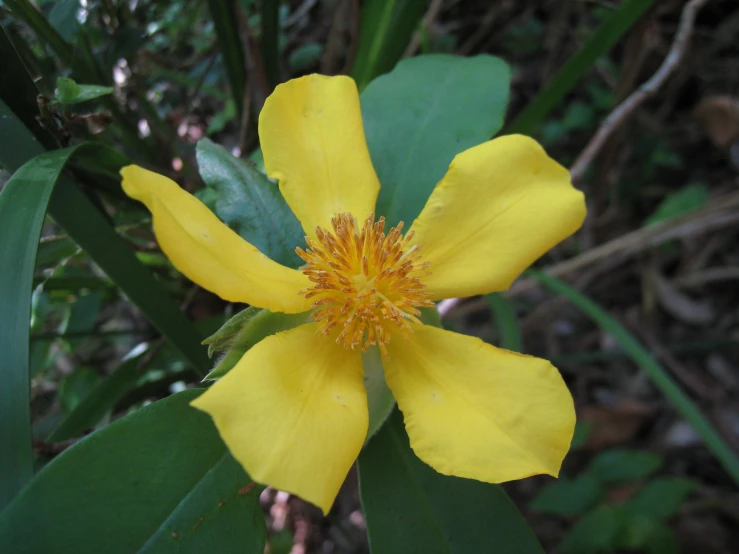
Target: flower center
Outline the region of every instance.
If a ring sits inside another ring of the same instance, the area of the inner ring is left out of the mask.
[[[306,238],[309,249],[296,248],[296,252],[307,264],[300,269],[316,285],[300,293],[309,298],[316,298],[312,305],[316,310],[311,316],[314,321],[322,322],[322,333],[326,337],[337,329],[336,342],[352,349],[361,344],[363,352],[376,343],[386,356],[385,344],[390,341],[389,326],[393,325],[405,332],[410,331],[410,322],[420,323],[418,318],[421,314],[417,308],[434,306],[419,278],[428,266],[428,262],[421,262],[418,245],[407,247],[413,232],[403,237],[402,222],[385,234],[383,216],[376,223],[374,213],[369,216],[360,230],[352,214],[341,213],[331,219],[332,231],[316,228],[316,239]]]

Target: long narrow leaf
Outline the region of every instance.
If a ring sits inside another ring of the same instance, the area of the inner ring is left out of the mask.
[[[21,167],[10,179],[0,194],[0,268],[4,268],[0,275],[0,389],[0,405],[3,409],[3,416],[0,420],[0,443],[5,453],[0,458],[0,509],[6,506],[32,476],[32,458],[29,392],[29,339],[31,292],[35,257],[48,202],[59,174],[75,147],[39,155]]]
[[[486,296],[486,298],[495,318],[496,325],[501,337],[500,344],[503,348],[517,352],[521,352],[521,331],[514,311],[509,300],[506,299],[498,293],[494,293]]]
[[[219,47],[222,54],[225,67],[231,89],[232,97],[240,114],[244,108],[243,104],[246,78],[246,69],[244,51],[239,32],[238,20],[236,16],[237,7],[235,0],[208,0],[208,6],[216,31]]]
[[[359,41],[355,60],[350,73],[355,80],[360,91],[364,89],[374,77],[390,71],[401,58],[428,5],[427,0],[369,0],[364,3],[360,17]]]
[[[651,354],[631,333],[597,304],[562,281],[535,270],[529,270],[529,274],[554,292],[567,298],[580,310],[594,321],[613,338],[672,404],[678,412],[695,430],[703,439],[707,447],[718,460],[735,482],[739,485],[739,459],[709,421],[701,412],[695,404]]]
[[[655,0],[625,0],[616,11],[586,42],[581,48],[572,55],[546,86],[504,130],[503,134],[532,134],[561,99],[569,92],[584,73],[591,68],[598,58],[608,51],[638,20],[644,12],[652,6]]]
[[[279,0],[262,0],[261,5],[261,50],[266,75],[270,88],[274,88],[280,81],[279,48],[279,10],[280,4]]]

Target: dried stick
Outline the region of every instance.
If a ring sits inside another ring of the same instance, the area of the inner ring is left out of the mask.
[[[608,140],[625,120],[646,100],[657,92],[681,61],[685,54],[692,35],[695,19],[699,10],[706,4],[708,0],[691,0],[683,8],[677,33],[666,58],[655,74],[624,101],[608,116],[572,166],[570,170],[573,182],[579,182],[589,166]]]

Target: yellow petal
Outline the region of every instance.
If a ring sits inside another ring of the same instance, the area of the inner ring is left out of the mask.
[[[308,236],[314,237],[317,226],[330,229],[330,219],[339,212],[351,213],[361,222],[373,211],[380,185],[371,162],[365,138],[357,89],[353,80],[345,76],[329,77],[314,74],[289,81],[278,86],[266,102],[259,118],[259,133],[266,169],[269,176],[279,180],[280,190]]]
[[[312,285],[303,274],[272,261],[218,219],[207,207],[168,178],[134,165],[121,168],[123,188],[127,195],[144,203],[152,214],[154,231],[161,248],[176,268],[194,282],[228,301],[246,303],[273,311],[296,313],[308,310],[311,306],[299,292]]]
[[[411,445],[417,456],[440,473],[495,483],[541,474],[557,475],[574,433],[575,415],[572,398],[559,373],[548,361],[496,348],[478,339],[427,326],[417,325],[407,339],[396,335],[387,346],[389,358],[383,360],[387,381],[403,414]]]
[[[367,398],[362,380],[363,374],[360,352],[345,349],[320,334],[319,324],[311,323],[272,336],[255,345],[231,371],[193,402],[193,406],[210,414],[229,450],[254,480],[295,494],[328,512],[350,468],[360,452],[368,427]]]
[[[456,156],[442,180],[438,183],[422,212],[412,226],[415,236],[412,243],[421,245],[424,260],[429,261],[431,275],[423,279],[434,300],[483,294],[507,289],[523,270],[552,247],[576,231],[582,224],[586,211],[583,194],[572,187],[568,171],[551,159],[533,139],[518,135],[497,138],[467,150]]]

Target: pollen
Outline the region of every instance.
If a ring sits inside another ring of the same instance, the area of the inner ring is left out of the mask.
[[[325,337],[334,336],[337,343],[352,349],[361,346],[364,352],[372,345],[378,345],[383,354],[388,355],[385,346],[390,340],[391,325],[405,334],[411,330],[411,322],[419,323],[420,307],[431,307],[430,295],[421,280],[427,274],[428,262],[422,262],[419,245],[409,245],[413,232],[402,236],[403,222],[384,233],[385,220],[381,216],[378,221],[372,213],[360,228],[356,219],[351,214],[341,213],[331,219],[332,230],[316,228],[316,239],[306,238],[308,249],[297,248],[296,252],[307,264],[300,269],[315,285],[300,293],[313,300],[312,320],[323,323],[321,329]]]

